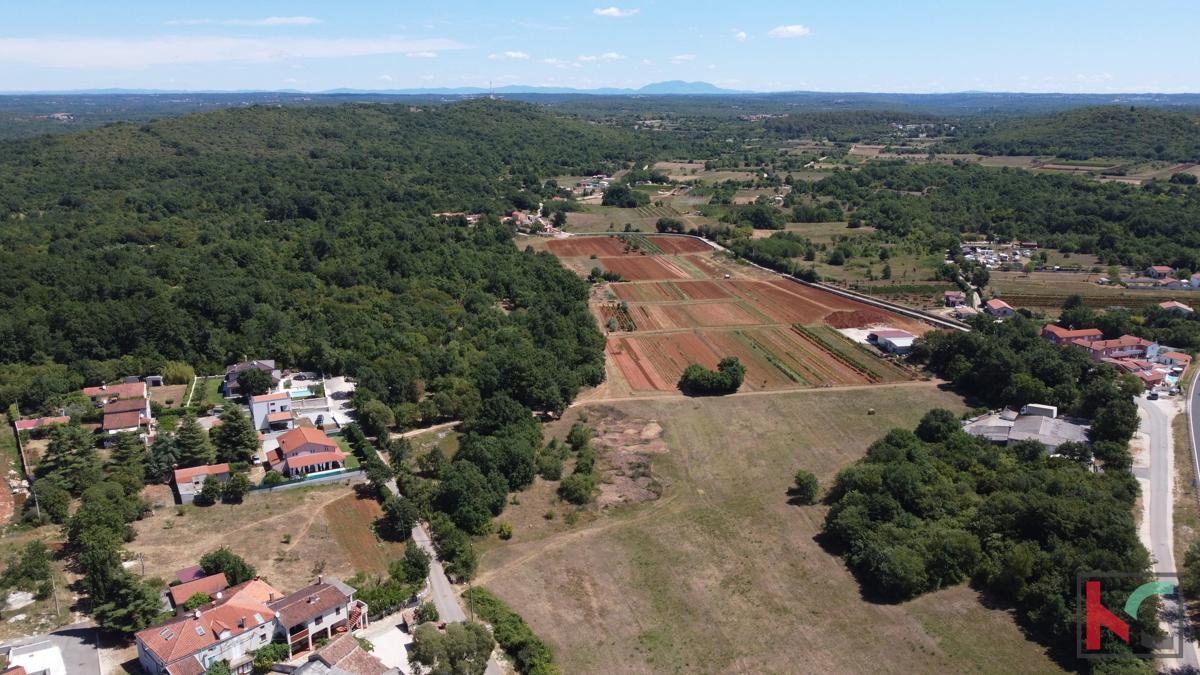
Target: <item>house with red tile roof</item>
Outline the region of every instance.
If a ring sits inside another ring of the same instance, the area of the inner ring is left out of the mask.
[[[1186,369],[1190,364],[1192,357],[1186,354],[1174,351],[1160,352],[1157,357],[1159,363],[1172,367],[1182,367]]]
[[[301,426],[280,435],[277,439],[279,449],[268,452],[268,459],[272,470],[278,471],[289,477],[297,477],[301,475],[344,468],[346,456],[337,444],[322,431],[314,428]]]
[[[366,603],[353,599],[354,589],[336,579],[319,576],[318,582],[284,597],[268,584],[258,579],[216,592],[211,602],[137,633],[136,638],[139,662],[144,672],[153,675],[202,675],[214,661],[228,660],[231,673],[242,675],[252,673],[253,651],[272,642],[277,637],[287,641],[290,651],[289,658],[312,650],[317,641],[328,640],[339,645],[322,656],[322,649],[313,655],[326,664],[331,661],[346,672],[367,675],[386,675],[388,669],[378,670],[371,662],[337,639],[369,625]]]
[[[168,591],[172,603],[178,612],[182,612],[184,604],[196,594],[203,593],[214,599],[219,599],[221,593],[230,587],[223,572],[185,583],[170,587]]]
[[[1015,311],[1012,307],[1002,300],[998,299],[994,299],[989,301],[985,304],[984,311],[993,316],[998,317],[1014,317]]]
[[[133,383],[123,383],[112,385],[103,385],[96,387],[83,388],[84,395],[88,397],[93,404],[99,407],[113,400],[139,398],[147,398],[147,390],[144,382],[135,382]]]
[[[1177,311],[1183,314],[1188,314],[1192,313],[1193,309],[1187,305],[1174,300],[1159,303],[1159,307],[1165,310]]]
[[[1152,278],[1162,278],[1171,276],[1175,271],[1175,269],[1169,266],[1149,266],[1146,270],[1146,276]]]
[[[194,502],[195,497],[199,494],[208,475],[215,475],[220,483],[229,482],[231,475],[228,463],[223,464],[193,467],[174,471],[174,481],[182,504],[189,504]]]
[[[112,414],[106,414],[103,419],[102,429],[110,434],[115,434],[125,432],[137,432],[142,426],[149,426],[151,418],[143,416],[141,412],[137,410]]]
[[[1077,340],[1092,341],[1101,340],[1104,334],[1098,329],[1083,329],[1079,330],[1067,329],[1062,328],[1053,324],[1048,324],[1043,329],[1040,336],[1053,344],[1070,344]]]
[[[256,579],[219,592],[221,597],[193,611],[182,614],[136,634],[139,663],[145,672],[154,675],[187,675],[204,672],[214,661],[225,660],[230,661],[231,671],[240,675],[251,672],[253,658],[250,652],[270,643],[280,629],[275,614],[267,604],[280,594],[265,582]]]
[[[402,671],[398,668],[389,668],[373,655],[363,650],[354,636],[343,633],[308,657],[308,662],[292,671],[292,675],[325,675],[329,674],[364,675],[399,675]]]
[[[58,417],[46,417],[29,420],[18,420],[15,424],[17,430],[20,431],[39,429],[56,424],[66,424],[70,422],[70,417],[66,416]]]
[[[1125,335],[1120,338],[1113,340],[1097,340],[1093,341],[1077,340],[1070,344],[1086,350],[1093,362],[1100,363],[1107,359],[1136,358],[1145,358],[1150,361],[1157,357],[1158,344],[1144,339],[1129,335]]]

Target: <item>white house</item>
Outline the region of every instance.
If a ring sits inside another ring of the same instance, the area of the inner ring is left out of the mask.
[[[994,299],[987,302],[985,306],[985,311],[989,314],[996,317],[1005,318],[1014,316],[1015,311],[1012,307],[1002,300],[998,299]]]
[[[281,431],[293,428],[294,416],[292,409],[290,396],[286,391],[250,397],[250,412],[252,421],[256,429],[260,431]]]
[[[1169,277],[1175,272],[1174,268],[1167,266],[1149,266],[1146,270],[1146,276],[1153,278],[1158,278]]]
[[[868,334],[868,342],[890,353],[903,354],[910,352],[916,336],[903,330],[888,329],[873,331]]]
[[[217,480],[221,483],[227,483],[231,477],[230,469],[227,463],[174,470],[174,481],[182,504],[189,504],[194,502],[195,497],[199,494],[208,475],[215,475]]]
[[[253,671],[253,651],[272,642],[276,636],[286,639],[292,656],[300,652],[312,650],[316,641],[337,637],[367,627],[366,604],[353,598],[354,589],[335,579],[326,580],[319,576],[318,582],[288,596],[282,596],[270,585],[257,579],[218,592],[212,602],[137,633],[136,638],[139,662],[144,672],[153,675],[202,675],[214,661],[227,660],[232,674],[247,675]]]

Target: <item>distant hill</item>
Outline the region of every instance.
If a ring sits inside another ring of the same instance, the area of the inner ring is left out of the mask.
[[[1067,159],[1084,160],[1095,157],[1114,158],[1146,158],[1173,161],[1200,161],[1200,114],[1146,107],[1109,105],[1075,109],[1042,116],[1004,120],[986,128],[964,129],[966,138],[952,145],[960,149],[987,155],[1051,155]]]
[[[637,89],[623,88],[580,89],[567,87],[552,87],[521,85],[508,85],[491,89],[484,87],[387,89],[363,89],[341,88],[311,93],[320,94],[446,95],[473,95],[486,94],[492,91],[498,94],[533,93],[546,94],[571,94],[616,95],[641,94],[654,95],[745,94],[753,92],[720,88],[705,82],[690,82],[675,80],[649,84]],[[144,95],[180,94],[219,94],[264,93],[260,90],[240,90],[228,91],[208,90],[200,91],[133,89],[87,89],[89,90],[18,92],[0,92],[0,95],[112,95],[121,94]],[[304,94],[297,89],[275,90],[271,93]]]

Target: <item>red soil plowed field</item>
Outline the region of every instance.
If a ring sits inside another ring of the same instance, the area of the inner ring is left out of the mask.
[[[650,241],[661,248],[668,254],[675,254],[698,253],[712,250],[712,247],[701,241],[695,239],[684,237],[649,237]]]
[[[621,238],[601,236],[593,237],[573,237],[565,239],[553,239],[548,242],[548,246],[551,252],[560,257],[583,257],[595,254],[599,256],[612,255],[623,255],[626,242]]]
[[[620,274],[622,278],[636,281],[646,280],[686,279],[690,276],[670,262],[657,257],[637,256],[628,257],[602,257],[598,259],[605,269]]]
[[[720,276],[720,274],[717,269],[704,260],[696,256],[686,256],[685,259],[710,277],[716,278]]]
[[[630,312],[639,330],[688,329],[700,327],[749,326],[760,325],[762,321],[737,303],[698,303],[685,305],[651,305],[630,307]]]
[[[833,316],[832,320],[842,323],[849,322],[858,325],[838,327],[852,327],[882,323],[898,328],[923,333],[928,328],[923,323],[852,300],[784,280],[770,281],[744,281],[726,282],[751,301],[753,307],[762,311],[780,323],[812,325],[829,320],[831,314],[844,312],[850,315]]]
[[[610,354],[618,366],[631,389],[636,390],[656,390],[669,391],[676,388],[676,383],[667,384],[657,372],[634,339],[619,338],[609,340],[607,346]]]
[[[785,373],[770,363],[765,356],[743,337],[732,331],[713,331],[703,333],[703,338],[721,357],[736,356],[746,369],[745,379],[740,390],[747,391],[782,388],[797,385]]]
[[[733,297],[730,292],[717,283],[710,281],[680,281],[676,282],[644,283],[637,284],[619,283],[610,284],[609,288],[618,298],[632,302],[664,302],[684,300],[710,300],[729,299]]]
[[[880,311],[868,310],[856,310],[852,311],[839,311],[832,313],[826,317],[825,322],[832,327],[839,329],[860,328],[880,324],[886,324],[892,317]]]
[[[769,350],[784,363],[795,370],[811,384],[819,386],[826,384],[861,384],[871,382],[870,378],[845,362],[837,355],[832,353],[795,331],[778,329],[764,329],[751,334],[759,343]]]

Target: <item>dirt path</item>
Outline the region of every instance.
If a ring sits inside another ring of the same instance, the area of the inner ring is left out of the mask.
[[[790,389],[779,389],[738,392],[724,397],[731,397],[794,394],[799,393],[817,393],[825,391],[876,390],[887,388],[935,388],[946,384],[938,379],[928,381],[913,381],[879,384],[862,384],[825,387],[810,387]],[[631,401],[672,399],[685,400],[692,399],[679,392],[649,391],[644,394],[620,396],[605,398],[591,398],[581,395],[570,407]]]
[[[458,421],[452,421],[425,428],[417,429],[399,433],[391,433],[390,438],[394,439],[412,437],[426,433],[439,431],[443,429],[449,429],[461,423]]]

